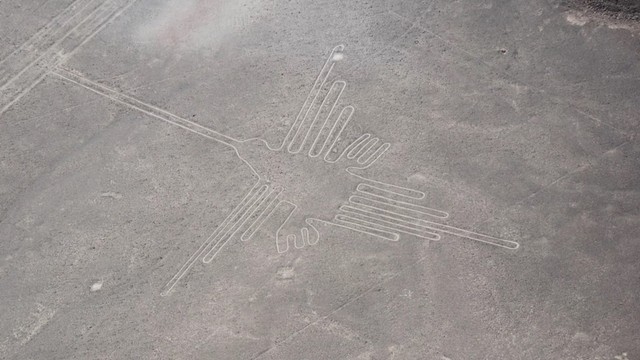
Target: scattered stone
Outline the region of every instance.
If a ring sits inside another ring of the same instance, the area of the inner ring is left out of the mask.
[[[91,285],[91,290],[92,292],[99,291],[102,287],[103,284],[102,279],[101,281],[95,282],[95,283]]]
[[[123,197],[122,194],[114,192],[105,192],[100,194],[101,197],[105,197],[114,199],[118,200],[122,198]]]
[[[293,268],[291,267],[281,267],[277,270],[277,274],[276,278],[279,280],[290,280],[294,278],[295,277],[295,273]]]

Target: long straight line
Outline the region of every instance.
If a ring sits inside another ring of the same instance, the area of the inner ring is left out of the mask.
[[[295,331],[279,342],[275,343],[268,348],[260,352],[250,360],[256,360],[271,352],[281,345],[288,342],[295,337],[309,328],[323,321],[337,313],[349,305],[357,301],[369,293],[401,275],[408,269],[414,269],[416,265],[427,259],[428,255],[422,257],[409,266],[408,266],[394,274],[388,276],[377,282],[370,287],[359,293],[354,295],[342,304],[329,312],[325,315]]]
[[[198,260],[208,249],[211,243],[215,241],[223,230],[227,228],[230,222],[233,226],[233,219],[237,214],[245,206],[247,201],[254,195],[256,190],[260,184],[258,180],[233,210],[190,257],[174,275],[170,281],[166,284],[161,292],[161,296],[166,296],[170,294],[172,290]]]
[[[433,240],[439,240],[439,235],[433,232],[426,231],[429,228],[408,221],[391,216],[381,214],[371,211],[369,211],[355,207],[343,205],[338,209],[345,213],[355,214],[370,219],[366,221],[376,221],[383,222],[382,226],[390,227],[393,231],[405,231],[412,230],[416,232],[411,234],[422,237],[424,236],[416,233],[425,232],[434,235]]]
[[[205,137],[235,148],[235,144],[239,142],[238,140],[223,134],[204,126],[171,113],[166,110],[144,102],[133,97],[113,89],[61,68],[55,68],[51,73],[65,80],[85,88],[97,94],[158,119]]]
[[[12,57],[17,57],[20,52],[27,51],[36,51],[41,49],[37,48],[50,37],[51,37],[76,16],[94,0],[76,0],[68,6],[45,25],[26,41],[0,61],[0,66],[6,62],[11,60]],[[87,4],[82,5],[82,8],[74,13],[73,11],[77,9],[81,4],[83,2]],[[19,59],[29,60],[30,54],[27,55]],[[32,53],[33,55],[37,55],[37,53]]]
[[[65,30],[62,35],[57,36],[60,29],[45,31],[39,36],[46,40],[47,35],[53,37],[53,43],[45,49],[30,49],[28,44],[21,46],[22,50],[18,49],[11,56],[15,56],[21,51],[33,51],[22,59],[17,60],[19,64],[28,61],[20,70],[12,74],[6,67],[3,76],[7,80],[0,85],[0,116],[28,93],[44,79],[50,70],[58,66],[75,53],[78,49],[89,41],[98,33],[133,4],[138,0],[105,0],[95,6],[94,0],[81,4],[81,9],[74,13],[59,26]],[[41,39],[36,37],[33,41],[36,46]],[[66,16],[71,8],[67,8],[62,12]],[[90,12],[83,17],[78,17],[86,11]],[[2,62],[8,62],[10,58],[5,58]],[[72,28],[66,28],[67,24]],[[50,22],[48,26],[53,27]]]
[[[38,55],[33,59],[3,84],[0,87],[0,91],[5,89],[14,82],[22,75],[35,65],[46,56],[52,54],[52,49],[56,49],[67,37],[75,31],[95,14],[99,12],[100,8],[106,4],[110,0],[106,0],[105,2],[94,9],[85,17],[62,36],[58,39],[48,48],[39,55]],[[78,14],[76,13],[74,17]]]
[[[258,205],[257,205],[269,190],[267,185],[263,185],[257,193],[252,197],[240,216],[233,224],[222,236],[210,249],[206,249],[207,251],[202,260],[206,263],[210,263],[222,248],[236,233],[246,222]]]

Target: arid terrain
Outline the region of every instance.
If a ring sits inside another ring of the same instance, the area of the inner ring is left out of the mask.
[[[475,360],[640,360],[640,32],[637,1],[538,0],[414,1],[382,0],[333,1],[211,0],[0,0],[0,359],[44,359]]]

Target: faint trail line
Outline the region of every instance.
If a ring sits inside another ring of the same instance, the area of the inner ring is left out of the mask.
[[[92,144],[98,139],[102,138],[107,131],[121,121],[121,119],[112,119],[110,122],[106,123],[102,129],[94,133],[77,146],[54,157],[47,167],[31,181],[26,182],[26,187],[17,193],[18,195],[14,201],[9,202],[4,212],[0,212],[0,225],[6,225],[11,219],[11,214],[22,204],[28,199],[33,199],[34,194],[38,188],[45,185],[50,179],[52,172],[67,159],[79,152],[82,151]]]
[[[488,63],[469,50],[455,43],[425,27],[417,22],[412,22],[404,16],[392,10],[388,10],[390,14],[401,19],[403,21],[407,22],[437,38],[455,49],[469,56],[476,61],[502,76],[503,78],[512,82],[522,84],[534,90],[541,95],[552,101],[560,103],[570,107],[574,110],[595,122],[603,124],[611,128],[624,134],[627,138],[629,137],[626,132],[616,126],[593,115],[587,112],[578,106],[569,101],[550,94],[544,91],[538,87],[527,83],[506,73],[500,69]]]
[[[407,29],[397,36],[389,41],[381,48],[373,53],[368,57],[375,57],[381,54],[389,49],[393,47],[393,45],[399,41],[407,35],[419,24],[418,20],[412,22],[407,19],[403,19],[410,24]],[[348,67],[346,71],[350,72],[362,66],[367,59],[367,57],[353,64],[352,66]],[[390,8],[390,2],[386,2],[386,10],[380,12],[380,14],[384,13],[388,13],[392,11]],[[430,7],[434,0],[427,0]],[[429,10],[424,10],[423,14],[427,12]],[[418,19],[422,16],[420,16],[416,19]]]
[[[536,190],[529,195],[507,206],[507,209],[524,203],[529,200],[533,198],[538,194],[546,190],[564,179],[568,178],[574,175],[590,168],[594,165],[590,163],[588,164],[580,165],[567,173],[561,176],[549,183],[544,185],[539,189]],[[614,151],[622,147],[631,141],[624,141],[624,142],[610,149],[596,157],[594,161],[598,161],[609,152]],[[480,226],[488,222],[490,220],[489,219],[485,220],[480,222],[475,226]],[[502,213],[505,213],[504,209]]]
[[[34,57],[37,57],[39,53],[45,51],[49,47],[45,44],[49,38],[55,38],[56,32],[60,31],[78,13],[73,11],[81,7],[86,7],[95,0],[76,0],[64,9],[49,22],[39,29],[33,36],[28,39],[17,48],[0,61],[0,67],[7,62],[15,61],[21,63],[26,67],[28,63],[33,62]],[[9,75],[10,68],[2,67],[0,70],[0,86],[4,85],[6,81],[5,77]]]
[[[77,8],[73,5],[65,9],[62,13],[13,53],[2,61],[4,65],[0,70],[0,116],[45,78],[49,70],[63,63],[85,44],[138,0],[104,0],[100,3],[93,0],[79,0],[75,3],[80,7],[77,12],[71,12]]]
[[[54,318],[57,313],[57,309],[46,306],[40,303],[35,303],[36,309],[29,314],[25,319],[21,319],[21,323],[12,329],[12,336],[5,337],[4,341],[0,341],[0,356],[4,355],[3,359],[8,358],[14,358],[10,355],[16,355],[20,353],[21,348],[31,341],[42,332],[42,331],[51,321],[55,321]]]
[[[413,268],[426,259],[428,256],[427,254],[410,265],[394,274],[387,277],[376,283],[362,292],[352,297],[345,302],[334,309],[327,314],[297,330],[292,333],[284,339],[275,343],[270,347],[262,351],[250,360],[256,360],[267,354],[282,345],[286,343],[310,327],[315,325],[325,320],[349,305],[357,301],[367,294],[401,275],[409,268]]]
[[[529,195],[514,203],[512,206],[518,205],[534,197],[539,193],[551,187],[557,183],[575,174],[583,171],[594,166],[591,162],[590,163],[581,165],[561,176],[549,183],[544,185],[539,189],[535,191]],[[627,140],[616,146],[600,154],[593,160],[596,162],[598,161],[608,153],[616,150],[624,146],[630,142]]]

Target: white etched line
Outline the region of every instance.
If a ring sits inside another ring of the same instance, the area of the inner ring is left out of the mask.
[[[292,150],[293,153],[298,153],[303,149],[312,133],[315,130],[318,119],[327,105],[327,101],[329,101],[334,96],[337,90],[338,93],[334,102],[334,106],[338,102],[343,91],[346,85],[345,81],[335,81],[331,86],[328,92],[322,101],[322,102],[318,108],[315,115],[312,120],[304,137],[300,143],[297,149]],[[318,128],[317,133],[314,140],[317,140],[324,127],[324,123],[322,126]],[[295,137],[291,145],[292,147],[296,141],[297,137]],[[301,130],[304,126],[304,121],[300,126]]]
[[[399,240],[400,237],[399,234],[386,231],[358,224],[354,224],[347,221],[338,220],[334,218],[332,222],[320,221],[321,222],[329,225],[347,229],[386,240],[395,242]]]
[[[346,87],[346,82],[340,81],[343,85],[341,90],[333,104],[321,127],[319,132],[314,141],[309,152],[309,157],[316,157],[328,150],[324,148],[325,144],[324,139],[328,138],[330,130],[328,124],[333,115],[341,97],[345,87]],[[321,148],[316,152],[313,151],[318,147]]]
[[[34,88],[45,78],[47,74],[45,73],[44,73],[39,77],[29,86],[25,88],[21,91],[12,99],[5,105],[0,109],[0,115],[4,114],[7,110]]]
[[[344,211],[355,210],[369,214],[378,216],[401,223],[413,226],[420,227],[425,227],[425,225],[421,223],[421,219],[401,214],[378,207],[362,204],[355,204],[351,203],[350,205],[341,205],[339,210],[348,209]]]
[[[338,214],[334,218],[334,223],[337,222],[342,225],[349,225],[356,228],[360,228],[363,230],[355,230],[365,233],[379,237],[389,241],[393,241],[395,242],[400,239],[400,235],[385,227],[381,225],[367,221],[355,218],[345,215]],[[388,236],[385,234],[389,234]]]
[[[332,51],[322,68],[302,107],[279,149],[282,149],[292,141],[299,129],[300,122],[306,117],[308,112],[319,93],[322,87],[326,81],[334,65],[337,60],[335,55],[344,49],[344,45],[337,45]]]
[[[85,3],[79,10],[75,11],[80,1],[75,2],[69,6],[33,36],[1,61],[0,66],[9,61],[12,60],[19,65],[25,64],[18,69],[13,68],[10,64],[0,68],[2,71],[0,80],[0,84],[4,86],[11,76],[11,73],[16,70],[21,73],[38,62],[38,60],[47,53],[49,49],[59,43],[59,41],[68,35],[70,31],[66,32],[60,38],[55,38],[59,33],[65,30],[65,26],[80,15],[94,0],[84,1]],[[53,44],[46,44],[53,38]],[[61,23],[55,23],[60,20],[64,21]],[[24,64],[25,60],[28,63]]]
[[[257,224],[263,216],[269,207],[275,200],[280,192],[273,188],[270,188],[269,192],[263,197],[257,206],[254,206],[254,208],[247,219],[238,230],[241,234],[240,240],[245,242],[249,238],[245,238],[245,234],[247,234],[249,230]],[[248,220],[253,219],[253,222]]]
[[[357,151],[353,151],[348,154],[347,158],[352,159],[358,157],[362,154],[366,153],[369,149],[370,148],[378,142],[378,138],[370,138],[370,139],[358,147]]]
[[[372,226],[376,226],[382,229],[397,233],[401,233],[414,236],[423,239],[433,241],[439,241],[442,237],[437,233],[420,229],[414,229],[410,227],[406,227],[395,223],[388,223],[375,217],[373,217],[358,213],[342,213],[338,216],[343,216],[348,218],[352,221],[358,221],[366,223]]]
[[[342,152],[338,158],[332,161],[329,161],[325,160],[325,162],[331,163],[340,160],[343,156],[344,155],[349,153],[350,152],[364,141],[371,135],[369,134],[363,134],[358,138],[348,145]]]
[[[337,91],[337,95],[335,95],[335,100],[333,101],[332,110],[339,101],[342,94],[347,84],[343,81],[334,81],[319,107],[316,112],[316,114],[313,119],[298,150],[294,152],[297,153],[307,144],[308,139],[312,134],[320,116],[327,105],[327,103]],[[327,119],[325,119],[324,123],[318,128],[317,133],[314,139],[314,142],[311,147],[310,152],[313,147],[323,131],[326,124]]]
[[[403,204],[405,202],[380,197],[378,198],[359,196],[361,195],[351,195],[348,200],[350,204],[360,204],[383,209],[389,212],[418,219],[422,219],[421,215],[435,217],[441,219],[447,219],[448,214],[439,210],[431,209],[407,203]],[[410,208],[409,206],[416,207],[420,209]],[[378,196],[372,194],[369,196]]]
[[[167,284],[166,284],[161,292],[162,297],[168,295],[175,286],[186,274],[193,265],[194,265],[210,244],[224,228],[226,228],[228,224],[240,209],[243,208],[249,198],[252,197],[261,182],[256,182],[256,183],[240,202],[224,220],[201,245],[183,265]]]
[[[332,161],[327,158],[336,145],[339,140],[342,133],[350,121],[355,109],[354,107],[349,105],[343,108],[338,117],[337,121],[335,122],[329,135],[325,141],[323,148],[328,148],[328,149],[324,157],[324,160],[331,163],[336,163],[344,154],[344,150],[338,158]],[[331,145],[327,146],[327,145],[331,140]]]
[[[301,230],[301,241],[299,245],[297,241],[294,242],[296,248],[302,248],[306,245],[304,244],[309,244],[309,238],[308,229],[305,227],[304,226]]]
[[[114,12],[117,10],[118,6],[114,1],[110,0],[106,0],[89,15],[85,18],[76,26],[61,40],[60,44],[61,44],[68,39],[73,35],[77,35],[82,36],[82,34],[88,34],[92,32],[92,29],[96,28],[96,22],[100,23],[110,16]]]
[[[308,245],[314,246],[319,242],[320,238],[320,234],[316,227],[313,225],[313,221],[317,219],[310,218],[306,218],[308,219],[305,219],[305,223],[313,230],[316,236],[315,235],[315,240],[310,240],[313,238],[312,237],[308,235],[306,241]],[[308,233],[308,229],[304,231]]]
[[[65,80],[85,88],[95,93],[148,115],[191,132],[233,148],[236,154],[252,171],[259,179],[260,177],[255,168],[240,155],[237,145],[241,144],[242,142],[232,137],[228,136],[189,120],[182,118],[163,109],[143,102],[133,97],[120,92],[59,67],[50,72]]]
[[[392,184],[367,178],[360,175],[354,172],[354,170],[358,170],[363,168],[347,168],[346,171],[352,175],[366,182],[366,186],[385,192],[409,199],[416,200],[420,200],[425,198],[426,194],[421,191]]]
[[[248,219],[251,213],[255,210],[262,199],[267,193],[268,187],[267,185],[263,185],[258,192],[250,202],[250,206],[246,207],[239,218],[222,236],[212,247],[203,258],[203,263],[210,263],[227,242],[234,236],[238,229],[240,229]]]
[[[421,223],[421,219],[391,211],[380,207],[357,203],[349,203],[353,206],[350,208],[355,208],[361,211],[382,216],[402,222],[410,224],[416,226],[420,226],[425,227],[428,225]],[[342,205],[345,206],[350,206],[348,205]]]
[[[47,55],[51,54],[53,52],[50,50],[57,48],[60,43],[61,43],[72,33],[86,21],[90,18],[96,13],[98,13],[102,5],[95,9],[86,17],[79,23],[77,24],[63,36],[59,39],[53,44],[48,49],[25,66],[19,72],[15,74],[0,87],[0,91],[6,89],[13,83],[22,75],[41,60]]]
[[[361,212],[363,207],[370,211],[372,210],[376,210],[392,216],[401,218],[408,222],[412,222],[425,228],[440,233],[445,233],[459,237],[509,249],[514,250],[520,247],[518,243],[510,240],[502,239],[487,235],[435,222],[423,219],[419,219],[387,210],[381,208],[377,206],[372,206],[364,204],[351,202],[350,198],[350,203],[356,206]]]
[[[434,231],[445,233],[459,237],[492,245],[512,250],[519,249],[519,243],[509,240],[499,238],[463,229],[433,222],[426,220],[419,220],[423,223],[426,223],[425,227],[429,228]]]
[[[356,188],[356,191],[370,197],[366,200],[370,201],[394,206],[400,209],[406,210],[442,219],[446,219],[450,216],[448,212],[419,205],[395,199],[385,196],[377,194],[369,190],[369,188],[374,188],[369,185],[360,183]],[[354,195],[355,197],[364,198],[357,195]]]
[[[279,197],[283,190],[281,190],[274,193],[270,201],[262,212],[258,217],[247,229],[241,236],[241,241],[247,241],[251,239],[255,234],[262,226],[267,219],[272,215],[277,206]]]
[[[81,3],[87,3],[82,7],[89,6],[87,5],[95,0],[77,0],[73,2],[57,15],[48,23],[41,28],[30,38],[0,61],[0,67],[7,61],[21,52],[28,51],[30,52],[38,50],[40,44],[44,42],[62,27],[65,25],[83,9],[76,11]],[[61,24],[59,20],[63,21]]]
[[[344,151],[346,152],[346,156],[348,159],[352,159],[356,157],[360,150],[371,135],[369,133],[365,133],[358,138],[350,145],[351,149],[348,152]]]
[[[212,240],[202,252],[205,254],[202,258],[203,263],[207,263],[211,262],[221,248],[230,240],[237,230],[248,217],[247,210],[251,208],[256,200],[256,196],[260,193],[255,193],[236,215],[233,221],[225,226]],[[261,190],[265,188],[262,186]],[[238,217],[241,212],[242,214]]]
[[[362,160],[365,159],[365,155],[378,143],[379,139],[377,138],[372,138],[365,144],[361,150],[356,156],[358,156],[357,162],[360,164],[364,164],[366,162]]]
[[[423,219],[419,219],[409,216],[390,211],[374,206],[351,202],[361,211],[366,211],[362,208],[366,208],[368,212],[379,214],[372,210],[383,212],[389,216],[398,217],[404,220],[436,232],[449,234],[464,238],[489,244],[510,249],[517,249],[520,245],[516,242],[487,235],[435,222]]]
[[[118,9],[110,16],[100,25],[92,32],[82,40],[80,44],[79,44],[72,50],[68,53],[66,57],[70,57],[76,51],[88,42],[99,33],[108,25],[111,23],[123,13],[138,0],[128,0],[125,6],[123,6]]]
[[[296,127],[295,132],[293,136],[288,144],[287,148],[288,152],[293,154],[297,153],[293,149],[293,147],[301,129],[303,129],[305,123],[307,119],[309,114],[313,108],[318,96],[320,95],[321,90],[325,83],[321,82],[319,91],[316,94],[312,102],[309,106],[305,113],[304,117],[298,122],[294,123]],[[332,63],[329,72],[333,69],[334,65]],[[329,75],[327,72],[327,78]]]
[[[425,194],[419,191],[364,178],[356,171],[368,168],[389,149],[390,144],[386,143],[379,146],[380,141],[369,134],[362,135],[358,140],[349,144],[341,137],[352,118],[355,109],[352,105],[342,108],[334,123],[332,115],[339,104],[340,97],[347,83],[336,80],[326,92],[324,87],[338,57],[333,52],[319,74],[296,119],[278,148],[271,148],[265,139],[255,138],[240,141],[174,115],[164,110],[142,102],[134,98],[110,89],[73,74],[67,74],[67,79],[72,78],[74,82],[104,96],[169,123],[232,147],[238,156],[253,172],[259,179],[267,180],[257,173],[248,160],[259,156],[255,161],[268,168],[264,171],[278,179],[280,174],[273,174],[271,170],[281,169],[282,164],[274,161],[276,167],[270,167],[271,162],[264,163],[263,154],[249,148],[255,146],[264,151],[286,151],[292,155],[305,149],[309,141],[314,138],[308,155],[312,158],[313,150],[322,141],[321,154],[325,148],[324,162],[335,163],[346,154],[351,154],[361,166],[346,167],[347,173],[370,184],[368,188],[360,186],[362,196],[353,195],[349,200],[353,207],[343,207],[339,210],[349,213],[336,215],[334,222],[324,222],[392,241],[399,241],[399,232],[433,240],[440,237],[440,229],[433,230],[438,224],[398,213],[402,211],[443,218],[449,214],[388,197],[386,195],[412,200],[425,198]],[[296,219],[304,221],[309,227],[302,227],[286,237],[281,235],[283,229],[290,230],[290,220],[299,207],[292,202],[279,200],[279,194],[273,197],[274,190],[270,191],[266,184],[261,189],[252,194],[223,227],[213,235],[212,239],[198,255],[196,259],[205,254],[202,259],[206,264],[213,260],[229,240],[239,233],[242,241],[250,238],[280,205],[288,204],[292,209],[276,233],[276,248],[279,253],[288,251],[291,241],[296,248],[317,243],[321,235],[311,223],[312,218]],[[332,102],[332,107],[322,126],[318,126],[318,120]],[[481,234],[467,232],[465,235],[480,238]],[[329,160],[330,152],[335,152],[336,160]],[[345,150],[338,152],[336,148],[348,145]],[[322,136],[330,126],[327,137]],[[361,203],[375,204],[367,207]],[[347,212],[355,208],[354,214]],[[369,215],[366,209],[373,209]],[[183,274],[190,269],[186,266]],[[483,238],[478,241],[489,241]]]
[[[297,209],[297,205],[288,201],[284,200],[277,203],[276,208],[280,207],[283,204],[287,204],[292,207],[292,209],[285,220],[280,225],[276,232],[276,248],[278,253],[283,253],[288,251],[290,241],[295,241],[296,237],[295,235],[290,234],[283,240],[280,235],[280,233],[285,225],[290,219],[293,214]]]
[[[387,227],[391,230],[417,236],[421,238],[437,241],[440,240],[440,235],[431,231],[427,231],[428,228],[420,226],[412,222],[405,221],[391,216],[384,215],[377,213],[350,206],[343,205],[338,209],[341,211],[352,217],[354,216],[367,221]]]
[[[197,134],[237,149],[234,145],[238,143],[238,140],[196,123],[173,114],[165,110],[143,102],[130,96],[107,87],[75,74],[67,70],[60,68],[56,68],[52,73],[68,81],[76,84],[114,101],[135,109],[153,117]]]
[[[376,161],[390,148],[391,144],[389,143],[385,143],[380,146],[373,152],[371,152],[369,156],[361,162],[361,158],[365,156],[364,153],[358,160],[358,162],[364,164],[364,168],[368,167]]]
[[[112,0],[106,0],[89,16],[85,19],[69,33],[69,35],[64,38],[63,42],[74,35],[78,35],[82,37],[83,34],[89,34],[102,23],[107,19],[114,13],[116,12],[119,7],[119,4]]]
[[[119,15],[132,5],[135,0],[121,0],[117,2],[112,0],[106,0],[95,8],[84,6],[91,11],[88,15],[78,21],[71,21],[70,26],[74,26],[70,30],[65,28],[65,34],[60,37],[53,37],[54,42],[42,52],[33,52],[23,58],[29,61],[26,65],[18,64],[23,67],[16,73],[11,73],[8,79],[0,88],[0,116],[45,78],[47,71],[61,63],[72,54],[83,44],[102,30],[107,23]],[[81,13],[77,13],[71,18],[78,17]]]
[[[203,258],[203,262],[207,263],[211,262],[213,258],[222,247],[242,226],[248,219],[250,215],[257,207],[262,198],[267,194],[268,186],[263,184],[258,191],[254,193],[252,197],[247,202],[243,208],[237,213],[233,222],[230,226],[227,226],[226,231],[218,235],[214,240],[210,246],[211,249],[205,249],[205,255]]]

